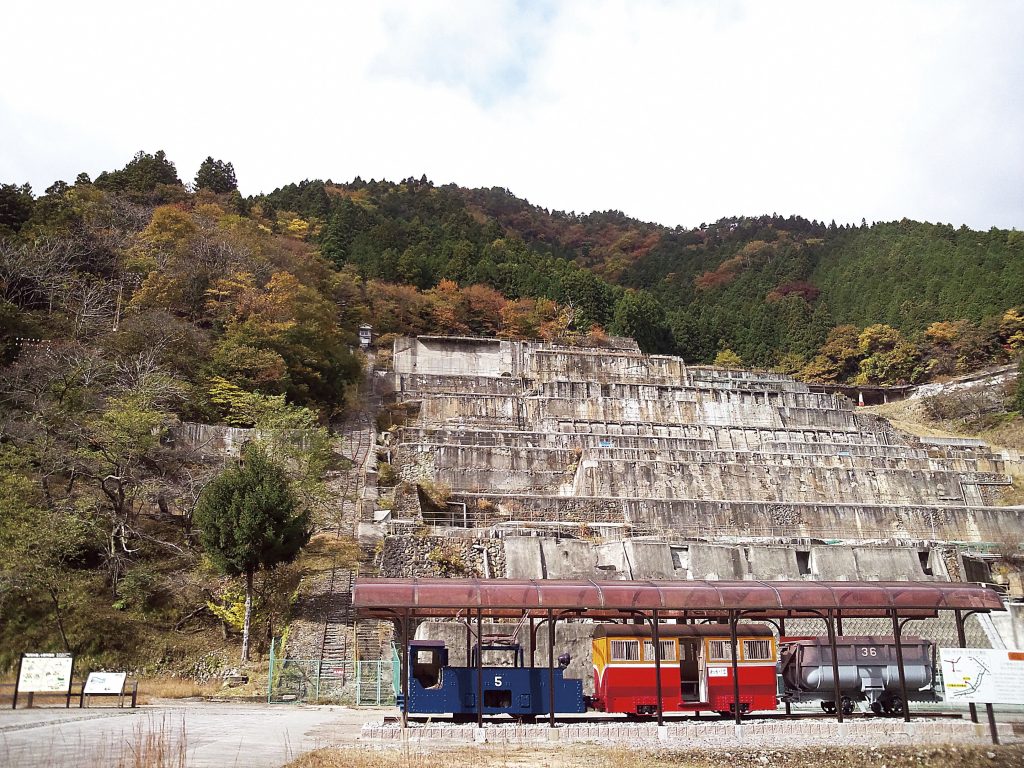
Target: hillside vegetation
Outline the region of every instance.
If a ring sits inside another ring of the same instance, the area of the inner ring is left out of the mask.
[[[726,219],[690,230],[640,222],[614,211],[582,215],[541,209],[502,189],[472,190],[420,180],[337,183],[308,180],[248,199],[239,194],[232,164],[208,158],[187,186],[164,153],[139,153],[120,169],[55,183],[39,196],[26,185],[0,184],[0,635],[0,669],[9,668],[22,648],[69,650],[95,663],[193,670],[202,654],[228,654],[240,625],[246,584],[217,570],[218,558],[204,552],[192,517],[209,482],[225,472],[225,460],[175,439],[182,421],[258,428],[261,451],[284,470],[298,513],[315,528],[330,526],[333,501],[322,480],[338,458],[328,426],[353,408],[364,361],[354,348],[359,324],[372,323],[382,355],[395,334],[454,333],[602,345],[609,333],[633,336],[646,351],[682,354],[688,361],[771,366],[815,380],[893,383],[955,373],[1011,358],[1024,346],[1024,239],[1016,230],[980,232],[912,222],[842,227],[777,216]],[[253,575],[254,649],[260,652],[285,618],[302,566],[284,564]],[[298,448],[287,438],[296,428],[310,437]]]
[[[1024,319],[1020,314],[1024,285],[1024,232],[993,229],[987,232],[909,221],[842,227],[796,217],[727,218],[689,230],[640,222],[615,211],[578,215],[536,207],[503,189],[469,190],[450,185],[436,187],[425,179],[393,183],[357,180],[347,184],[307,180],[252,199],[253,209],[301,229],[338,268],[354,268],[362,277],[430,289],[441,281],[488,286],[511,298],[533,297],[553,300],[571,309],[570,329],[596,324],[615,333],[634,336],[645,350],[678,354],[693,362],[729,361],[782,370],[812,380],[886,384],[916,382],[1007,360],[1024,345]],[[455,315],[433,328],[459,333],[468,326]]]

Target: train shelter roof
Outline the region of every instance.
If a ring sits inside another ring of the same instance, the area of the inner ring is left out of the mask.
[[[467,616],[470,610],[489,617],[545,616],[549,610],[563,615],[576,614],[593,619],[612,619],[655,610],[664,618],[724,618],[737,611],[745,618],[791,618],[820,616],[827,611],[839,611],[843,617],[876,617],[927,618],[944,609],[983,612],[1004,610],[1001,599],[994,591],[977,584],[933,582],[825,581],[715,581],[711,580],[651,581],[539,580],[419,578],[405,579],[359,578],[354,581],[353,604],[360,617],[391,618],[406,614],[413,618]]]

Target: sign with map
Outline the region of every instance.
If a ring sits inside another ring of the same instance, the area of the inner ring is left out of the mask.
[[[18,693],[66,693],[70,690],[73,661],[72,655],[65,653],[23,653],[22,657],[17,685]]]
[[[118,694],[122,693],[125,683],[127,673],[123,672],[91,672],[88,677],[83,690],[83,694],[88,695],[97,695]]]
[[[942,675],[945,689],[945,698],[947,702],[994,704],[1024,704],[1024,651],[1012,650],[943,648],[941,652]]]

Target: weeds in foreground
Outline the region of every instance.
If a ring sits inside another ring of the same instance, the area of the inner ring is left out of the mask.
[[[0,738],[0,765],[22,768],[51,768],[55,766],[79,766],[87,768],[186,768],[188,764],[186,731],[183,717],[164,716],[159,718],[149,717],[135,722],[130,731],[110,732],[100,746],[86,746],[81,740],[76,744],[74,740],[61,736],[59,730],[47,740],[45,736],[27,746],[15,749]]]
[[[157,723],[152,721],[135,724],[131,736],[125,738],[112,738],[110,743],[100,748],[94,756],[92,764],[98,766],[109,766],[113,768],[187,768],[187,743],[185,727],[183,718],[176,723],[166,716]]]

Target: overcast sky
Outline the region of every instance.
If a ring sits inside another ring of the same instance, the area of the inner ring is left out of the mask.
[[[690,227],[728,215],[793,214],[841,223],[909,218],[981,227],[1024,227],[1024,1],[834,2],[428,2],[95,2],[35,0],[5,4],[0,32],[0,182],[30,182],[38,194],[55,180],[122,167],[137,150],[165,150],[187,182],[207,155],[233,162],[243,194],[255,193],[305,178],[397,180],[425,174],[436,183],[504,187],[540,206],[582,212],[615,208],[640,219]]]

